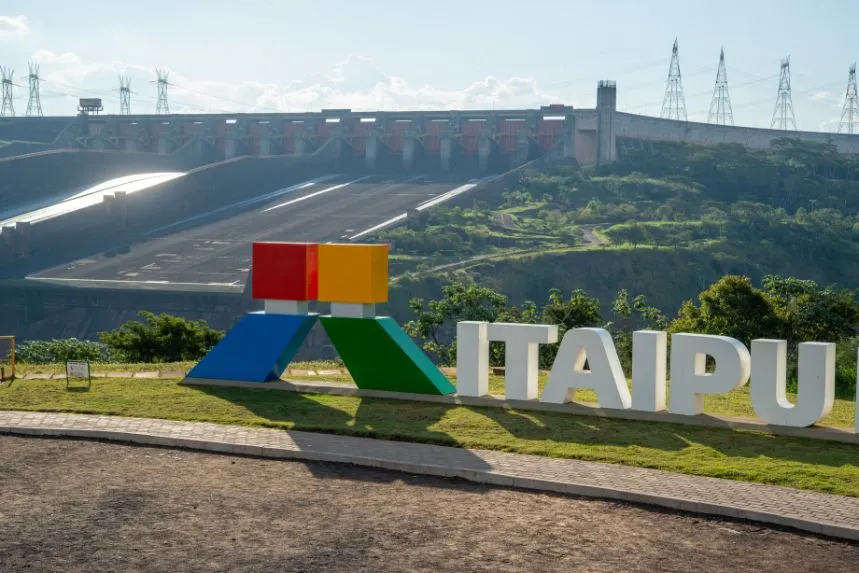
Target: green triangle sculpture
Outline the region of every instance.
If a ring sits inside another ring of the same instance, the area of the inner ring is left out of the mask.
[[[425,394],[446,395],[455,393],[455,388],[429,358],[399,326],[392,317],[352,318],[325,315],[319,319],[359,389]]]

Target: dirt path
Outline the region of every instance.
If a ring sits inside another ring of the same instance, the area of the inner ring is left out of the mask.
[[[159,571],[175,573],[221,571],[239,572],[388,571],[578,571],[706,571],[855,572],[859,558],[859,546],[747,524],[705,519],[606,502],[494,488],[458,481],[334,465],[251,459],[164,449],[85,442],[0,436],[0,571],[78,572]]]
[[[581,226],[583,245],[601,245],[606,244],[606,241],[594,232],[595,227],[591,225],[592,226]]]
[[[480,255],[457,261],[436,266],[416,274],[419,277],[430,275],[444,271],[450,271],[463,268],[484,261],[496,259],[503,260],[515,255],[526,255],[532,253],[538,253],[543,252],[539,249],[532,250],[522,250],[500,253],[495,253]],[[582,234],[582,247],[603,245],[608,242],[594,232],[595,227],[592,225],[588,226],[581,226]]]

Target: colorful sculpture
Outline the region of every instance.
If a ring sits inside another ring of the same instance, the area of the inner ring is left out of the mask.
[[[443,395],[454,393],[455,388],[422,351],[401,329],[391,317],[375,316],[375,304],[388,301],[388,249],[386,245],[285,243],[260,242],[253,244],[252,266],[253,272],[252,297],[264,301],[264,311],[247,314],[192,370],[187,378],[239,381],[267,382],[279,379],[315,323],[318,317],[358,387],[364,389]],[[308,311],[311,299],[331,303],[331,314],[320,317]]]

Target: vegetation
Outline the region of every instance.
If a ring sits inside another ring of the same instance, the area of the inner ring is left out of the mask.
[[[854,291],[821,286],[812,281],[776,276],[765,276],[761,288],[755,288],[749,278],[729,275],[722,278],[700,293],[697,305],[690,300],[683,303],[672,321],[640,294],[631,300],[628,290],[620,289],[611,306],[611,321],[604,318],[600,301],[577,288],[565,298],[559,289],[551,289],[542,307],[528,301],[519,307],[509,305],[508,297],[488,287],[456,282],[443,285],[441,298],[427,301],[417,297],[409,303],[416,317],[404,326],[409,334],[424,341],[422,346],[441,363],[455,363],[455,323],[464,320],[553,324],[558,325],[560,338],[569,328],[602,326],[612,332],[622,365],[630,373],[632,330],[645,328],[666,329],[670,332],[689,332],[730,336],[750,345],[754,338],[780,338],[789,342],[789,388],[796,388],[796,349],[798,343],[809,341],[836,342],[838,348],[836,391],[839,396],[850,398],[855,396],[857,338],[854,333],[859,321],[859,302]],[[550,366],[557,351],[558,344],[540,346],[542,367]],[[502,365],[504,358],[503,344],[492,344],[490,359],[493,365]]]
[[[221,338],[225,333],[209,328],[205,321],[191,321],[167,314],[156,314],[141,310],[140,315],[146,322],[129,321],[114,331],[101,333],[101,340],[122,359],[131,362],[172,362],[188,360],[200,360]]]
[[[403,316],[410,297],[439,297],[442,284],[452,278],[493,288],[515,303],[542,299],[552,286],[573,285],[606,302],[622,287],[644,294],[652,304],[667,314],[724,275],[746,275],[756,282],[771,274],[813,280],[820,284],[859,285],[859,157],[838,154],[833,146],[782,139],[765,150],[750,150],[738,145],[705,146],[681,143],[655,143],[644,148],[621,146],[620,161],[594,169],[560,165],[525,174],[518,185],[494,196],[485,196],[470,208],[441,209],[408,228],[383,232],[383,238],[394,243],[394,252],[410,257],[392,294],[392,313]],[[455,269],[428,270],[455,261],[464,262]],[[437,243],[446,233],[455,234],[446,245]]]
[[[44,364],[63,363],[70,360],[87,360],[93,362],[113,362],[111,349],[106,345],[95,341],[79,340],[75,338],[69,339],[56,339],[49,341],[29,341],[16,348],[16,361],[25,364]]]
[[[49,341],[29,341],[22,344],[16,349],[16,361],[25,364],[45,364],[60,363],[70,360],[87,360],[100,363],[127,362],[144,363],[163,362],[196,361],[203,357],[221,338],[224,333],[208,327],[205,321],[190,321],[183,318],[167,314],[156,314],[141,310],[140,315],[146,322],[129,321],[116,330],[100,333],[102,342],[76,340],[75,338]]]
[[[567,414],[471,407],[330,395],[308,395],[272,390],[183,387],[175,381],[151,380],[99,380],[89,390],[69,391],[57,380],[27,380],[0,387],[0,409],[76,412],[223,423],[355,435],[625,464],[682,473],[766,483],[843,495],[859,496],[859,450],[855,445],[809,440],[744,431],[577,416]],[[845,418],[852,415],[852,403],[838,402],[834,411]],[[719,398],[724,406],[749,397],[738,392]],[[709,411],[715,402],[708,402]]]

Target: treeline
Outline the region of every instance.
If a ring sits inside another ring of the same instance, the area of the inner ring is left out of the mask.
[[[856,291],[821,286],[813,281],[769,275],[756,288],[748,277],[728,275],[711,285],[699,294],[697,302],[685,301],[671,320],[641,295],[633,297],[624,289],[618,292],[606,314],[599,300],[580,290],[574,290],[567,296],[557,289],[551,289],[542,305],[530,301],[518,306],[509,304],[508,297],[487,287],[454,281],[443,287],[443,296],[433,300],[413,299],[409,304],[416,317],[405,326],[407,332],[422,341],[424,349],[441,363],[455,363],[455,323],[464,320],[553,324],[558,325],[560,336],[572,327],[603,327],[612,332],[621,361],[630,373],[632,332],[637,329],[664,329],[670,332],[687,332],[731,336],[749,345],[756,338],[774,338],[787,340],[789,344],[790,387],[796,389],[796,344],[808,341],[833,342],[838,344],[836,383],[838,396],[851,397],[855,396],[857,332],[859,321],[859,303]],[[541,346],[541,366],[550,366],[557,351],[558,344]],[[503,365],[504,346],[495,342],[491,346],[490,359],[494,365]]]

